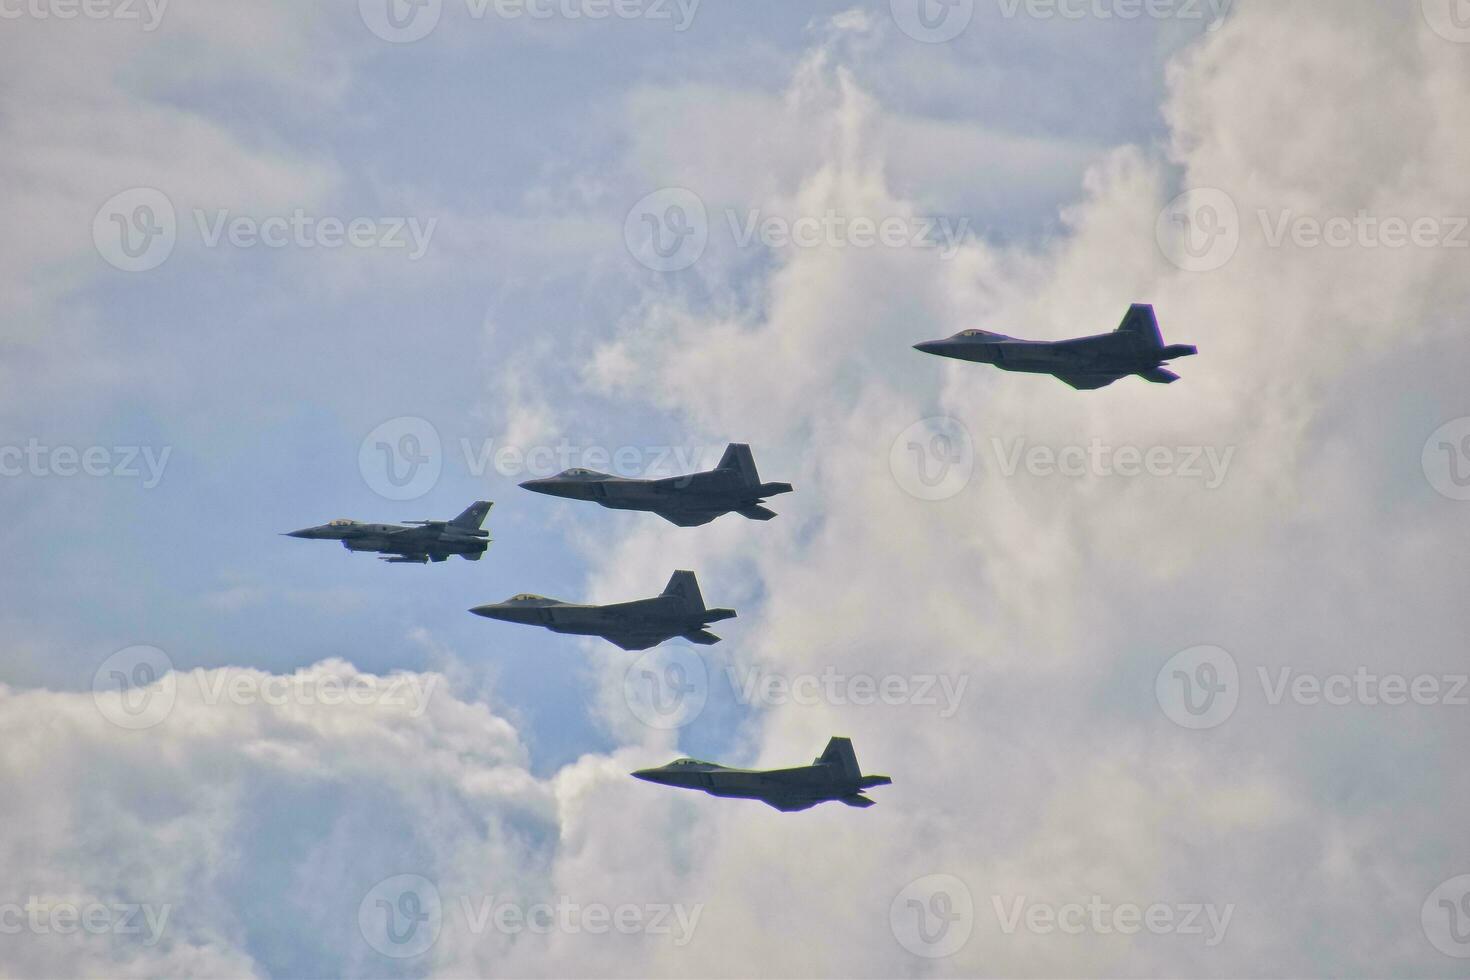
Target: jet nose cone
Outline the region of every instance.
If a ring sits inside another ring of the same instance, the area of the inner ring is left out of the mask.
[[[469,610],[472,614],[482,617],[496,619],[501,617],[501,608],[495,604],[488,604],[474,607]]]
[[[942,355],[945,351],[946,345],[946,341],[929,341],[913,345],[914,349],[927,354]]]
[[[548,479],[532,479],[521,482],[519,485],[522,489],[540,493],[550,493],[554,485],[555,481]]]
[[[307,528],[285,533],[284,536],[302,539],[308,539],[314,536],[315,529],[311,528]]]
[[[645,781],[657,783],[661,781],[660,777],[661,773],[658,769],[642,769],[630,773],[632,777]]]

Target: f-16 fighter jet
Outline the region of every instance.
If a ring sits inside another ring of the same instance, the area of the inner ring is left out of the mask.
[[[1165,346],[1152,305],[1134,304],[1115,333],[1055,342],[1021,340],[981,330],[967,330],[948,339],[917,344],[916,349],[929,354],[994,365],[1006,371],[1052,375],[1076,389],[1091,390],[1102,388],[1133,374],[1153,383],[1172,384],[1180,377],[1163,366],[1172,359],[1197,355],[1198,347],[1182,345]]]
[[[767,497],[792,492],[790,483],[761,483],[749,445],[731,444],[714,471],[656,480],[622,478],[585,469],[571,469],[551,478],[526,481],[520,486],[536,492],[579,500],[593,501],[607,508],[652,512],[677,525],[687,527],[704,525],[732,511],[752,520],[767,521],[778,515],[761,505]]]
[[[784,812],[807,810],[822,802],[839,801],[849,806],[867,808],[876,802],[861,793],[868,788],[892,784],[890,777],[877,775],[864,776],[859,769],[851,741],[843,737],[833,737],[823,754],[810,766],[773,770],[741,770],[692,759],[681,759],[663,767],[636,771],[631,775],[642,780],[670,786],[700,790],[716,797],[755,799]]]
[[[347,550],[355,552],[375,552],[388,563],[413,563],[444,562],[452,555],[459,555],[467,560],[478,561],[488,548],[490,537],[481,527],[493,504],[480,500],[451,521],[412,521],[405,525],[385,524],[367,524],[348,519],[335,520],[324,525],[291,532],[286,536],[315,540],[339,540]]]
[[[705,629],[711,623],[732,618],[738,614],[732,609],[706,608],[694,572],[675,571],[662,595],[654,598],[609,605],[581,605],[529,594],[518,595],[504,602],[479,606],[469,611],[479,616],[509,622],[543,627],[557,633],[602,637],[625,650],[646,650],[678,636],[697,644],[713,645],[721,639]]]

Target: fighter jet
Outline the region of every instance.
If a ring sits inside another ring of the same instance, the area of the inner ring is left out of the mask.
[[[479,561],[490,543],[489,532],[480,529],[493,504],[480,500],[451,521],[411,521],[405,525],[385,524],[367,524],[348,519],[335,520],[325,525],[289,532],[287,536],[315,540],[339,540],[347,550],[355,552],[376,552],[387,563],[411,563],[444,562],[452,555],[459,555],[467,560]]]
[[[748,445],[730,444],[716,470],[659,480],[622,478],[585,469],[571,469],[551,478],[526,481],[520,486],[536,492],[579,500],[595,501],[606,508],[652,512],[677,525],[687,527],[704,525],[732,511],[752,520],[768,521],[778,515],[761,505],[767,497],[792,492],[792,485],[784,483],[761,483]]]
[[[1006,371],[1052,375],[1076,389],[1095,391],[1133,374],[1156,384],[1172,384],[1180,377],[1163,366],[1172,359],[1197,355],[1198,347],[1182,345],[1165,346],[1152,305],[1137,304],[1133,305],[1115,333],[1055,342],[1021,340],[981,330],[967,330],[948,339],[917,344],[916,349],[929,354],[994,365]]]
[[[784,812],[807,810],[822,802],[839,801],[849,806],[863,808],[874,805],[875,801],[863,795],[862,791],[872,787],[892,784],[890,777],[877,775],[862,776],[850,738],[833,737],[823,754],[810,766],[773,770],[742,770],[686,758],[659,768],[639,770],[630,774],[639,779],[670,786],[700,790],[716,797],[755,799]]]
[[[603,637],[626,651],[646,650],[678,636],[697,644],[713,645],[721,639],[705,629],[711,623],[732,618],[738,614],[732,609],[706,608],[694,572],[675,571],[662,595],[653,598],[609,605],[581,605],[529,594],[518,595],[504,602],[479,606],[470,610],[473,614],[503,621],[543,627],[557,633]]]

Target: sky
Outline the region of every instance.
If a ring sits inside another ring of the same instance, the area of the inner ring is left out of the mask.
[[[307,5],[279,0],[0,0],[0,489],[7,574],[0,596],[0,972],[6,976],[399,977],[1455,977],[1470,972],[1470,780],[1460,762],[1470,729],[1464,556],[1470,543],[1470,182],[1470,8],[1461,0],[383,0]],[[1099,392],[921,355],[911,345],[976,327],[1041,340],[1108,332],[1136,301],[1155,304],[1167,342],[1199,345],[1168,388],[1129,378]],[[767,524],[729,516],[697,530],[525,492],[517,483],[576,465],[656,477],[712,466],[729,442],[751,443],[763,479],[795,484]],[[467,609],[523,592],[607,603],[657,594],[675,569],[695,569],[708,603],[739,609],[713,648],[671,643],[646,653],[476,618]],[[866,811],[830,804],[794,814],[630,780],[628,772],[688,755],[743,767],[800,766],[848,735],[864,771],[892,776]],[[333,519],[446,519],[477,499],[494,500],[484,561],[401,567],[280,534]]]

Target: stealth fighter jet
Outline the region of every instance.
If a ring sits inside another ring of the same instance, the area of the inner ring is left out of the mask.
[[[1076,389],[1097,390],[1133,374],[1153,383],[1172,384],[1180,377],[1163,366],[1172,359],[1197,355],[1198,347],[1182,345],[1165,346],[1152,305],[1133,305],[1118,330],[1110,334],[1053,342],[1021,340],[981,330],[968,330],[948,339],[917,344],[915,349],[935,355],[989,364],[1006,371],[1052,375]]]
[[[773,770],[741,770],[692,759],[681,759],[663,767],[636,771],[631,775],[646,781],[683,788],[696,789],[717,797],[755,799],[784,812],[802,811],[827,801],[839,801],[849,806],[863,808],[875,803],[861,792],[872,787],[892,784],[890,777],[877,775],[862,776],[850,739],[834,736],[829,742],[823,754],[810,766]]]
[[[646,650],[678,636],[700,645],[713,645],[721,640],[705,628],[713,622],[734,618],[737,614],[733,609],[706,608],[694,572],[675,571],[662,595],[653,598],[609,605],[581,605],[529,594],[518,595],[504,602],[479,606],[469,611],[479,616],[509,622],[543,627],[557,633],[602,637],[625,650]]]
[[[382,560],[392,563],[412,563],[443,562],[454,554],[469,560],[479,561],[490,543],[489,532],[480,529],[493,504],[480,500],[451,521],[413,521],[406,525],[386,524],[367,524],[348,519],[335,520],[325,525],[290,532],[287,536],[315,540],[339,540],[349,552],[377,552]]]
[[[536,492],[579,500],[593,501],[607,508],[652,512],[677,525],[687,527],[704,525],[732,511],[752,520],[767,521],[778,515],[763,506],[767,497],[792,492],[790,483],[761,483],[749,445],[730,444],[716,470],[659,480],[622,478],[585,469],[572,469],[551,478],[526,481],[520,486]]]

